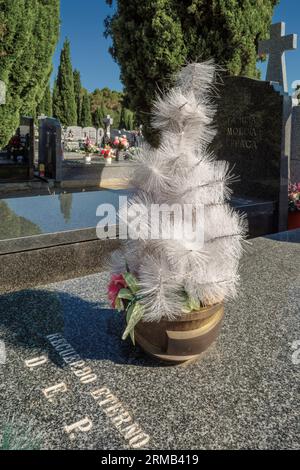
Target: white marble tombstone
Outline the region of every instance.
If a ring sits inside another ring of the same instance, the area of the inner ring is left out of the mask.
[[[92,144],[95,145],[97,141],[97,130],[93,127],[86,127],[82,129],[82,137],[85,141],[88,137],[89,138]]]
[[[78,141],[82,140],[82,127],[76,126],[68,126],[65,133],[65,139],[68,141]]]

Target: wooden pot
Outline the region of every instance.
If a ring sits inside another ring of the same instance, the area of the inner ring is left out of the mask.
[[[296,211],[294,212],[289,212],[288,217],[288,230],[292,230],[300,228],[300,211]]]
[[[159,322],[139,322],[135,329],[135,338],[137,343],[150,355],[162,360],[175,363],[179,363],[198,358],[213,342],[217,338],[220,328],[224,312],[224,304],[220,303],[189,314],[185,314],[174,321],[162,320]]]

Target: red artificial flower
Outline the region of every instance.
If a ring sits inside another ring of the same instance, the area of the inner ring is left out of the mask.
[[[120,290],[127,287],[126,282],[122,274],[118,275],[115,274],[111,276],[111,280],[108,287],[108,297],[111,304],[114,309],[115,305],[116,299]]]

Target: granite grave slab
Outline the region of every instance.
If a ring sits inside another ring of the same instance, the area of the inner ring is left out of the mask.
[[[219,339],[198,362],[179,367],[165,366],[150,359],[140,349],[120,340],[124,325],[124,317],[111,310],[106,300],[107,274],[97,274],[43,287],[0,296],[0,340],[7,358],[0,366],[0,432],[10,422],[25,429],[30,425],[31,439],[39,438],[41,449],[130,449],[139,448],[154,449],[300,449],[299,393],[300,361],[299,343],[300,337],[300,279],[298,265],[294,261],[300,257],[300,231],[293,232],[290,242],[287,233],[280,239],[257,238],[242,259],[239,299],[226,304],[225,317]]]
[[[102,204],[111,204],[118,212],[120,200],[130,193],[126,190],[107,190],[91,192],[69,193],[56,195],[1,199],[0,207],[0,292],[48,283],[50,281],[60,280],[96,272],[102,269],[104,260],[108,253],[118,245],[116,220],[104,214],[97,216],[97,207]],[[96,226],[115,229],[113,235],[110,231],[110,239],[107,239],[107,233],[104,229],[102,239],[96,232]]]

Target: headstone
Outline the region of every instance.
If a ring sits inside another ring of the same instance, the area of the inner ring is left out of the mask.
[[[95,145],[97,141],[97,130],[93,127],[86,127],[82,129],[82,137],[85,141],[88,137],[92,145]]]
[[[285,37],[285,23],[281,22],[271,26],[270,39],[268,40],[260,41],[258,51],[258,55],[269,54],[269,59],[267,71],[266,81],[274,81],[279,83],[282,87],[284,92],[288,92],[288,87],[285,56],[285,51],[297,49],[297,34],[292,34]]]
[[[291,160],[290,179],[292,183],[296,183],[300,182],[300,105],[298,105],[293,107],[292,116],[292,128],[291,151]]]
[[[39,164],[44,164],[45,168],[45,177],[56,180],[58,182],[62,180],[62,160],[63,156],[62,153],[61,130],[61,126],[59,121],[53,118],[47,118],[39,121]]]
[[[233,205],[241,208],[249,214],[250,235],[257,236],[285,230],[287,226],[287,218],[288,204],[287,197],[290,130],[291,98],[281,92],[279,86],[275,90],[273,84],[243,77],[226,77],[220,91],[221,96],[218,102],[218,112],[216,118],[218,133],[213,143],[213,148],[220,160],[225,160],[229,162],[233,172],[240,180],[231,185],[233,192]]]
[[[11,139],[8,145],[4,149],[0,150],[0,179],[19,181],[30,180],[33,178],[34,168],[34,150],[35,146],[34,125],[34,119],[29,117],[21,117],[20,125],[15,134]]]
[[[0,105],[2,105],[6,104],[6,86],[5,82],[4,82],[0,80]]]
[[[82,127],[76,126],[68,126],[66,130],[64,136],[65,140],[68,141],[81,141],[83,137],[82,136]]]

